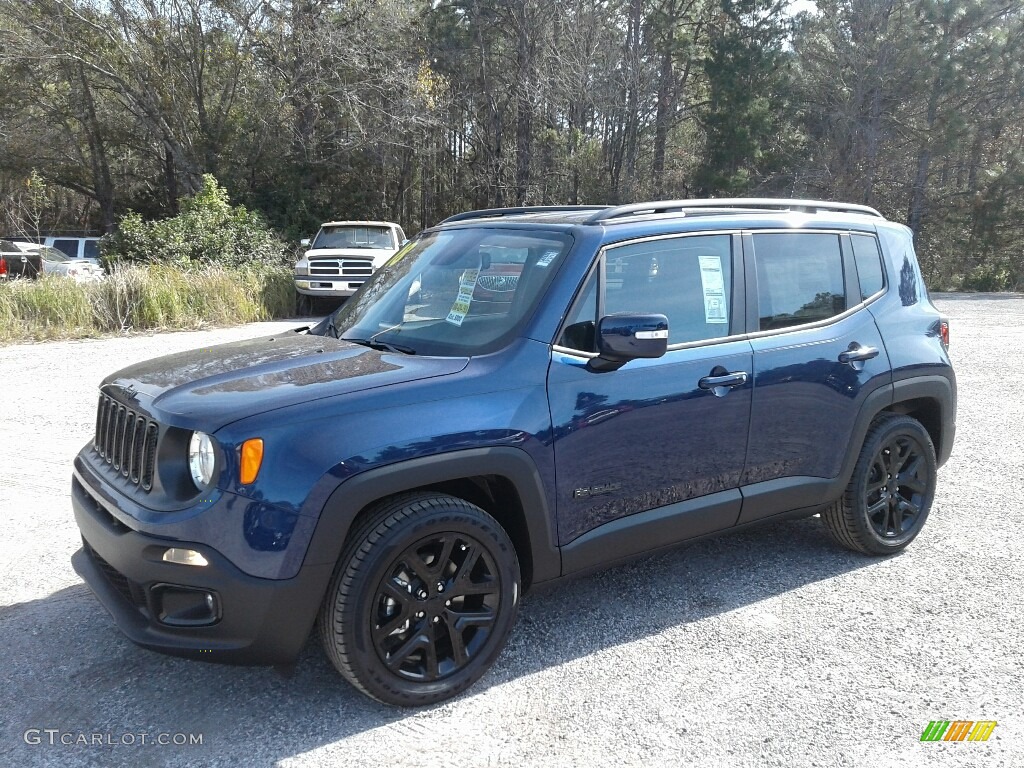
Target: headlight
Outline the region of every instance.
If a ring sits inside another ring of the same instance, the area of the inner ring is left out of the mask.
[[[198,431],[193,433],[189,445],[189,466],[192,478],[197,488],[201,490],[209,485],[213,477],[215,462],[215,457],[212,439],[206,434]]]
[[[304,258],[296,262],[295,269],[295,274],[304,276],[309,275],[309,262]]]

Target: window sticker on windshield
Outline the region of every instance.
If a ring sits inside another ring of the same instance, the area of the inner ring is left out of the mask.
[[[705,318],[707,324],[723,324],[728,322],[728,316],[721,256],[700,256],[699,261],[704,298]]]
[[[460,327],[469,311],[480,270],[465,270],[460,279],[459,292],[445,321]]]
[[[536,267],[548,267],[559,255],[559,250],[549,250],[544,253],[538,261]]]

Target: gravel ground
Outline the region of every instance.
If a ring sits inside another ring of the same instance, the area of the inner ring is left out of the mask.
[[[91,435],[97,381],[118,367],[156,355],[261,334],[289,325],[267,323],[226,330],[0,348],[0,511],[11,524],[0,529],[0,635],[3,705],[0,709],[0,765],[147,765],[548,766],[785,766],[1024,765],[1023,575],[1019,563],[1024,515],[1024,357],[1020,350],[1024,296],[945,295],[935,301],[952,319],[952,343],[960,390],[959,430],[952,458],[940,473],[938,494],[926,530],[904,554],[885,560],[865,558],[833,547],[817,519],[781,523],[696,544],[527,597],[508,647],[491,672],[467,695],[437,707],[412,712],[390,709],[363,698],[342,681],[312,642],[290,679],[268,669],[227,667],[172,659],[139,649],[124,639],[69,566],[69,557],[79,545],[68,496],[71,458]],[[986,743],[920,743],[920,733],[934,719],[996,720],[999,724]],[[199,736],[203,743],[181,746],[153,744],[162,739]],[[26,744],[26,730],[38,728],[38,744]]]

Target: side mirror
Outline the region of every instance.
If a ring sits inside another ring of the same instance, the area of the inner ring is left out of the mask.
[[[588,364],[589,369],[602,372],[616,370],[630,360],[644,358],[660,358],[667,352],[669,329],[667,317],[660,314],[614,314],[601,318],[598,324],[597,333],[598,357],[591,359]]]
[[[304,238],[300,240],[300,245],[306,247],[308,247],[311,243],[311,242],[310,238]]]

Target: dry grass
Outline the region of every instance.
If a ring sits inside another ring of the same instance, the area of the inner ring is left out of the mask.
[[[230,325],[289,316],[294,308],[294,292],[291,271],[284,267],[230,269],[214,266],[189,269],[166,265],[123,266],[99,283],[78,283],[61,277],[45,276],[36,281],[16,280],[0,282],[0,343],[52,339],[72,339],[138,331],[195,329],[209,326]]]

